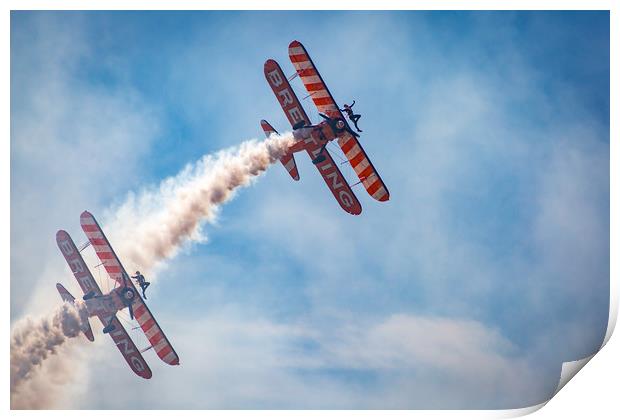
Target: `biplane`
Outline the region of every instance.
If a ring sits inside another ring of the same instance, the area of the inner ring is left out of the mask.
[[[89,341],[94,341],[94,336],[88,321],[89,317],[98,317],[104,327],[102,332],[110,336],[130,367],[137,375],[147,379],[151,378],[152,372],[141,354],[152,348],[161,360],[170,365],[179,365],[179,357],[173,348],[129,277],[97,221],[90,212],[84,211],[80,217],[81,226],[89,241],[78,249],[68,233],[60,229],[56,235],[57,244],[83,292],[83,304],[79,306],[85,320],[82,326],[82,331]],[[98,257],[110,278],[114,280],[114,288],[108,293],[104,294],[88,268],[81,253],[88,245],[92,245]],[[116,315],[127,307],[131,319],[136,320],[151,345],[139,351]],[[64,302],[75,304],[75,299],[59,282],[56,286]]]
[[[379,201],[389,201],[389,191],[358,141],[358,134],[351,129],[305,48],[299,41],[292,41],[289,46],[289,57],[297,72],[290,78],[287,78],[278,63],[271,58],[264,63],[264,74],[292,127],[295,142],[280,160],[292,178],[296,181],[300,178],[293,153],[304,150],[307,152],[340,206],[347,212],[358,216],[362,210],[360,203],[326,147],[329,142],[335,139],[360,180],[356,185],[361,183],[372,197]],[[323,119],[319,124],[313,125],[289,83],[298,75]],[[261,127],[267,137],[277,132],[267,121],[261,120]]]

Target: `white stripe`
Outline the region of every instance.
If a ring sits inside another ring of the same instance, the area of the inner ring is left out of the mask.
[[[363,182],[365,189],[368,189],[373,183],[377,181],[376,173],[372,172],[373,173],[369,174]]]
[[[371,196],[378,198],[382,198],[381,197],[386,194],[386,191],[384,187],[383,186],[379,186],[381,187]]]
[[[313,75],[315,76],[305,76],[301,77],[302,81],[304,84],[315,83],[321,83],[321,80],[319,76],[317,75]]]
[[[299,62],[293,63],[296,69],[299,70],[313,69],[314,67],[310,61],[302,61],[304,62]]]
[[[173,351],[171,351],[162,359],[164,362],[169,363],[176,359],[176,356]]]
[[[370,164],[368,160],[369,159],[362,159],[362,161],[354,168],[356,173],[359,177],[359,173],[360,173],[367,168]]]
[[[312,93],[312,96],[313,100],[326,98],[330,98],[331,100],[331,96],[325,89],[321,89],[323,90],[316,91]]]
[[[147,309],[144,304],[139,301],[133,305],[133,309],[134,313],[138,311],[143,307],[145,309],[141,316],[136,319],[140,325],[145,324],[143,323],[151,317],[152,317]]]
[[[156,323],[154,323],[151,328],[147,331],[145,333],[150,342],[151,337],[155,335],[159,330]]]
[[[360,148],[359,144],[356,143],[354,147],[350,149],[348,153],[346,154],[347,158],[351,157],[352,158],[354,157],[361,152],[361,148]]]
[[[168,341],[163,338],[163,334],[162,336],[162,339],[153,347],[156,353],[158,352],[165,347],[169,346]]]
[[[149,314],[148,310],[145,310],[145,311],[137,320],[140,325],[142,325],[147,321],[153,317]],[[137,308],[134,308],[134,313],[136,309]]]
[[[94,249],[95,249],[96,253],[103,252],[111,252],[111,247],[110,247],[107,245],[93,245]]]
[[[289,162],[288,162],[284,165],[287,171],[290,172],[295,166],[295,162],[293,158],[291,158]]]
[[[303,47],[289,47],[289,55],[298,55],[305,54]]]
[[[103,236],[102,232],[98,231],[89,231],[87,235],[89,238],[93,238],[102,239],[103,237]]]

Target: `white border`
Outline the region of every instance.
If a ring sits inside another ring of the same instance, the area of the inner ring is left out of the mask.
[[[529,0],[497,2],[488,0],[468,1],[417,1],[413,4],[404,1],[384,0],[373,4],[350,0],[329,1],[321,0],[272,1],[253,4],[246,1],[229,0],[224,3],[213,4],[188,0],[180,0],[173,3],[166,0],[154,0],[146,2],[136,0],[80,1],[76,0],[52,1],[34,0],[4,1],[5,11],[1,21],[4,57],[10,57],[10,10],[130,10],[143,9],[145,5],[154,10],[193,10],[202,9],[206,6],[213,10],[300,10],[335,9],[342,10],[362,6],[367,10],[397,9],[402,10],[435,10],[439,9],[470,10],[563,10],[583,9],[611,11],[611,81],[611,115],[617,115],[618,43],[620,32],[617,2],[609,1],[539,1]],[[609,418],[611,413],[618,413],[616,379],[609,372],[618,372],[618,356],[620,348],[615,339],[585,369],[579,380],[569,385],[544,409],[534,414],[539,418],[582,418],[586,415],[593,418]],[[480,411],[286,411],[208,411],[209,417],[226,418],[247,417],[265,419],[314,418],[318,415],[330,418],[408,418],[413,416],[439,418],[467,417],[474,418],[500,418],[524,415],[538,410],[542,405],[516,410]],[[618,227],[616,217],[620,208],[618,204],[618,192],[613,181],[618,179],[618,123],[611,117],[610,122],[611,153],[610,256],[618,255]],[[5,86],[2,119],[7,134],[3,142],[1,155],[4,160],[0,168],[2,180],[0,187],[3,198],[10,198],[10,67],[7,59],[1,69]],[[618,271],[616,259],[610,258],[610,320],[604,344],[608,343],[616,323],[618,308]],[[46,416],[76,418],[86,415],[96,417],[110,416],[107,411],[92,412],[72,411],[45,411],[39,412],[11,411],[10,415],[17,417]],[[158,417],[179,415],[184,417],[203,418],[205,413],[197,411],[168,411],[152,412],[122,411],[121,415]],[[10,234],[7,234],[1,244],[2,265],[6,279],[10,278]],[[4,346],[5,408],[9,409],[8,362],[10,358],[8,346]],[[6,317],[2,325],[4,336],[10,338],[10,293],[4,293]],[[9,200],[4,199],[1,206],[6,233],[10,232],[10,207]],[[563,377],[575,373],[586,364],[582,361],[564,364]],[[561,382],[558,387],[559,391],[566,382]]]

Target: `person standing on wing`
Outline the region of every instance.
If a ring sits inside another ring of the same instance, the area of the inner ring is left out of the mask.
[[[360,114],[354,114],[352,110],[352,108],[355,103],[355,99],[351,105],[344,104],[344,109],[339,110],[346,113],[348,117],[353,123],[355,127],[358,132],[362,132],[362,130],[357,126],[357,122],[361,116]]]
[[[150,284],[150,282],[147,282],[142,274],[138,271],[136,271],[135,276],[131,276],[132,278],[137,280],[138,283],[142,290],[142,294],[144,299],[146,300],[145,291],[148,287]]]

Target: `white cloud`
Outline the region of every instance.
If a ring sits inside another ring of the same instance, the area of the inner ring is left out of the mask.
[[[362,321],[353,318],[321,328],[298,324],[276,323],[263,318],[246,318],[240,308],[220,308],[208,315],[188,320],[185,316],[172,326],[181,360],[180,367],[164,366],[151,356],[154,378],[138,388],[124,399],[114,391],[124,384],[123,366],[119,366],[112,354],[102,363],[95,366],[91,387],[102,390],[96,397],[75,400],[79,407],[98,407],[117,408],[129,405],[146,408],[405,408],[409,407],[426,408],[446,407],[457,408],[518,406],[535,402],[541,397],[540,377],[526,361],[513,355],[512,345],[496,331],[474,321],[403,314],[397,314],[375,321]],[[152,393],[159,395],[155,401],[149,397]],[[170,383],[175,383],[174,392],[170,392]]]

